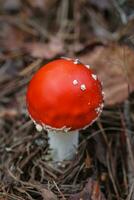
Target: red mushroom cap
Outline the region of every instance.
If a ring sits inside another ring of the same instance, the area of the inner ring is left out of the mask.
[[[47,129],[54,129],[59,130],[70,131],[78,129],[82,129],[88,126],[95,121],[100,114],[102,110],[103,104],[103,98],[102,87],[100,82],[97,77],[90,68],[86,65],[81,64],[78,59],[73,60],[69,59],[58,59],[47,64],[40,69],[36,73],[33,77],[29,85],[26,98],[28,111],[32,119],[39,124],[43,126]]]

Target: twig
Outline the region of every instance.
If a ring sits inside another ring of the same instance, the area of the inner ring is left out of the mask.
[[[126,199],[127,200],[133,200],[134,187],[134,180],[133,182],[130,189],[129,193]]]
[[[111,0],[112,3],[115,8],[119,14],[119,15],[121,19],[121,21],[124,25],[127,24],[128,20],[127,21],[127,17],[125,13],[120,7],[118,4],[117,0]]]
[[[120,197],[117,186],[116,182],[113,175],[113,168],[111,162],[112,164],[112,158],[111,147],[109,143],[104,130],[100,122],[98,122],[98,125],[101,131],[103,137],[108,149],[107,155],[106,156],[108,169],[109,175],[111,179],[115,193],[118,200],[120,199]]]
[[[54,184],[56,188],[61,196],[63,200],[66,200],[65,196],[63,194],[60,190],[55,181],[53,181]]]

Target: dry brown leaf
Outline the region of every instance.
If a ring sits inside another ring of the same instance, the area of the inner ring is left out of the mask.
[[[55,194],[48,190],[43,188],[43,189],[40,190],[43,198],[43,200],[58,200]]]
[[[71,200],[106,200],[103,194],[100,190],[100,188],[98,182],[93,180],[90,177],[88,181],[88,182],[83,190],[84,191],[82,191],[79,193],[73,195],[68,199]]]
[[[27,52],[29,52],[31,56],[38,58],[43,58],[50,59],[58,55],[59,54],[63,54],[64,52],[63,44],[62,41],[56,38],[52,38],[50,42],[48,43],[35,42],[33,43],[27,43],[24,45],[24,49],[25,48]]]
[[[134,75],[133,77],[134,69],[134,51],[128,47],[126,46],[120,46],[116,44],[112,44],[108,46],[97,46],[91,53],[91,51],[83,55],[79,56],[80,60],[84,63],[90,65],[98,75],[100,79],[103,83],[103,86],[105,94],[105,104],[108,105],[113,105],[117,103],[120,103],[128,97],[129,93],[128,88],[128,84],[129,86],[130,92],[134,91]]]

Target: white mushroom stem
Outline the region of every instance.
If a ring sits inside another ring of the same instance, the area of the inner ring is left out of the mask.
[[[77,150],[79,137],[79,132],[77,131],[69,131],[68,133],[62,132],[58,132],[50,131],[48,132],[49,142],[50,148],[52,152],[52,155],[53,161],[57,161],[59,162],[64,160],[68,160],[72,159],[75,155]]]

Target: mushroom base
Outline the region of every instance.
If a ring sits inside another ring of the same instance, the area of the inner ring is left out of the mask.
[[[77,131],[69,131],[68,133],[62,132],[48,131],[49,143],[50,148],[52,151],[52,157],[53,161],[55,161],[60,162],[64,160],[68,160],[72,159],[75,155],[77,150],[79,137],[79,132]]]

